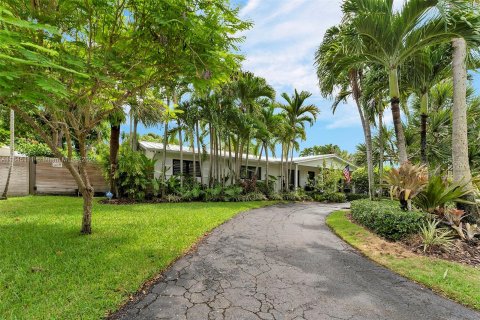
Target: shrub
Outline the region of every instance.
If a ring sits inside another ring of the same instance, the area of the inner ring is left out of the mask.
[[[118,161],[118,167],[115,174],[115,178],[119,185],[119,190],[120,196],[126,196],[131,199],[142,200],[148,195],[155,195],[159,189],[158,181],[154,177],[154,172],[155,160],[147,158],[142,152],[136,152],[125,146],[126,147],[121,148]]]
[[[223,189],[222,189],[221,185],[219,185],[214,187],[205,189],[205,201],[209,202],[222,201],[224,200],[222,193]]]
[[[290,201],[302,201],[302,196],[299,194],[295,192],[285,192],[287,193],[283,193],[282,196],[283,200]]]
[[[428,221],[421,226],[420,231],[420,236],[422,241],[423,247],[423,251],[426,252],[431,248],[436,246],[437,247],[441,247],[447,249],[452,246],[453,238],[451,231],[445,228],[438,228],[439,221],[432,219],[434,220]]]
[[[368,193],[368,187],[369,189],[368,180],[368,173],[366,169],[367,168],[359,168],[352,172],[351,178],[351,182],[355,187],[355,192],[362,193]]]
[[[240,199],[240,195],[242,194],[243,190],[244,189],[240,186],[229,186],[224,189],[224,196],[226,201],[239,201]]]
[[[176,195],[172,194],[167,194],[169,195],[166,195],[164,199],[165,199],[166,202],[173,203],[177,203],[182,201],[183,200],[181,196]]]
[[[418,233],[425,220],[425,215],[419,212],[413,211],[402,211],[398,206],[396,202],[387,200],[377,201],[371,201],[366,199],[351,202],[351,210],[353,219],[357,222],[370,229],[377,234],[389,240],[398,240],[412,234]]]
[[[252,192],[247,194],[241,195],[239,197],[239,201],[263,201],[268,200],[266,196],[263,193],[259,192]]]
[[[282,195],[279,193],[272,193],[268,195],[268,199],[274,201],[279,201],[284,200]]]
[[[347,201],[351,202],[352,201],[364,199],[368,199],[369,198],[368,194],[363,194],[351,193],[347,193],[346,196]]]
[[[266,183],[263,181],[257,181],[256,184],[257,190],[268,196],[274,192],[274,182],[269,181],[268,188],[267,187]]]
[[[344,193],[336,192],[329,192],[321,194],[316,194],[313,196],[314,200],[320,202],[339,203],[345,203],[347,200],[346,196]]]
[[[201,185],[197,183],[192,185],[190,190],[187,190],[183,192],[182,197],[184,201],[196,201],[201,200],[204,195],[204,191],[202,189]]]

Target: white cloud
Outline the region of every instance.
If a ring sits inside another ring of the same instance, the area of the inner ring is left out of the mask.
[[[333,115],[330,108],[332,101],[322,98],[317,85],[318,81],[314,65],[314,54],[321,41],[326,30],[332,26],[340,23],[342,15],[341,10],[341,0],[249,0],[241,11],[241,17],[254,21],[254,28],[244,33],[246,40],[241,50],[247,55],[243,65],[245,69],[265,78],[279,93],[284,92],[292,93],[294,88],[301,90],[307,90],[313,93],[311,102],[317,104],[321,109],[320,123],[330,129],[342,128],[361,125],[356,107],[351,101],[346,104],[340,104],[335,115]],[[400,8],[404,0],[395,0],[395,8]]]

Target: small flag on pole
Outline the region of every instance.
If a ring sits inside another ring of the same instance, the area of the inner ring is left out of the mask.
[[[348,164],[343,170],[343,175],[345,179],[346,183],[350,183],[351,181],[351,179],[350,168]]]

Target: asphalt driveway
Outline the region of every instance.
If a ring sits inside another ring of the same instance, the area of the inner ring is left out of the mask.
[[[439,296],[379,266],[360,255],[331,232],[325,224],[325,216],[341,206],[309,204],[284,204],[245,212],[218,228],[200,244],[197,251],[177,261],[165,274],[163,279],[153,287],[149,293],[136,304],[128,306],[117,315],[123,319],[199,319],[203,320],[224,319],[309,319],[313,320],[328,319],[476,319],[480,319],[480,314]]]

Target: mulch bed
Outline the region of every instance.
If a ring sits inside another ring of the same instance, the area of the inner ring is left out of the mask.
[[[458,239],[454,241],[452,247],[448,249],[440,247],[432,247],[426,252],[424,252],[422,242],[419,235],[414,235],[402,241],[395,242],[408,250],[416,254],[427,256],[460,263],[480,268],[480,239],[473,243],[467,243]],[[352,222],[364,228],[366,228],[359,224],[352,218],[351,214],[347,214],[346,217]],[[370,229],[369,231],[375,234]],[[392,241],[384,240],[390,242]]]
[[[401,242],[406,248],[418,254],[434,257],[441,259],[457,262],[469,265],[476,267],[480,267],[480,241],[473,243],[467,243],[458,239],[454,241],[452,247],[448,249],[440,247],[432,247],[424,253],[421,238],[417,235],[409,238]]]
[[[158,198],[157,198],[146,200],[140,200],[142,201],[131,199],[126,198],[122,198],[120,199],[116,199],[108,200],[110,199],[105,199],[98,201],[102,204],[119,205],[140,204],[147,204],[164,203],[168,201]]]

